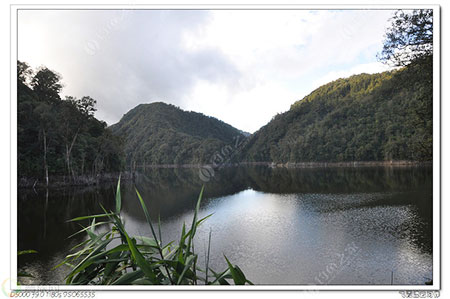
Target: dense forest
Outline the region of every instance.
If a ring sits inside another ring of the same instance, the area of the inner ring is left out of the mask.
[[[432,66],[431,59],[425,59],[411,64],[404,68],[395,71],[376,74],[361,74],[337,80],[320,87],[301,100],[294,103],[289,111],[275,116],[271,121],[252,136],[240,159],[247,161],[302,162],[319,161],[339,161],[432,160]]]
[[[18,142],[18,179],[26,178],[40,179],[48,185],[49,177],[63,176],[64,180],[73,181],[82,176],[95,176],[100,173],[117,171],[121,170],[123,163],[120,139],[112,135],[105,122],[97,120],[94,116],[96,101],[88,96],[79,99],[72,97],[61,98],[59,94],[62,88],[60,75],[45,67],[33,70],[24,62],[18,61],[17,94],[18,101],[17,106],[18,120],[17,124]]]
[[[237,138],[244,138],[245,133],[215,118],[204,115],[200,113],[184,111],[173,105],[158,102],[149,104],[141,104],[126,113],[119,122],[111,127],[113,133],[123,138],[127,165],[133,168],[137,165],[156,164],[188,164],[211,163],[215,153],[228,145],[233,144]]]

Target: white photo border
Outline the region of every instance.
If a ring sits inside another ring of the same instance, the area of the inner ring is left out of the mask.
[[[147,5],[135,4],[118,5],[114,4],[77,5],[64,4],[52,5],[33,5],[11,4],[10,9],[11,32],[10,39],[10,106],[11,124],[10,189],[11,199],[10,264],[10,278],[17,278],[17,158],[17,82],[16,78],[18,53],[18,10],[145,10],[157,10],[161,9],[174,10],[384,10],[407,9],[433,9],[433,133],[433,285],[271,285],[239,286],[145,286],[141,285],[133,286],[84,286],[62,285],[18,285],[16,279],[10,279],[10,290],[30,291],[43,290],[53,291],[74,290],[115,291],[125,290],[132,291],[144,291],[148,290],[159,291],[163,290],[174,291],[198,291],[202,290],[215,291],[220,291],[291,290],[314,291],[318,290],[335,291],[363,290],[370,291],[397,291],[414,290],[437,291],[441,290],[441,117],[441,64],[440,41],[441,37],[440,28],[440,5],[406,5],[402,4],[378,5],[363,4],[359,5],[347,4],[298,5],[236,4],[231,5],[215,4],[151,4]]]

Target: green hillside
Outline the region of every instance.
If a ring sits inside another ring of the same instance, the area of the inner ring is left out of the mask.
[[[294,103],[289,111],[275,116],[271,121],[252,136],[240,158],[245,161],[302,162],[349,161],[421,160],[432,160],[432,66],[431,57],[413,62],[407,67],[395,71],[376,74],[361,74],[337,80],[322,86],[301,100]]]
[[[118,123],[110,127],[113,133],[123,138],[127,164],[134,163],[140,165],[147,164],[185,164],[210,163],[215,153],[221,150],[224,146],[232,144],[239,135],[242,139],[243,132],[215,118],[206,116],[200,113],[184,111],[173,105],[158,102],[147,104],[141,104],[126,113]]]

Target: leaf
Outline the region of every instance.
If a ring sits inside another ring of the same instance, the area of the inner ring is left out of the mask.
[[[117,183],[116,200],[116,214],[120,214],[121,208],[121,196],[120,185],[121,175],[119,175],[118,184]]]
[[[90,227],[92,228],[90,230],[94,235],[95,231],[95,227],[96,219],[95,217],[92,221],[92,223]]]
[[[183,263],[184,263],[183,253],[183,249],[185,246],[185,241],[186,237],[185,233],[186,227],[185,223],[183,223],[182,231],[178,248],[178,260]]]
[[[229,285],[228,281],[227,283],[225,279],[226,278],[228,278],[230,271],[227,267],[227,269],[221,273],[217,273],[212,270],[211,271],[216,278],[211,284],[216,284],[218,283],[222,285],[223,284]]]
[[[168,248],[165,253],[163,250],[163,258],[168,260],[169,259],[176,253],[179,248],[179,247],[177,244],[170,252]]]
[[[131,239],[120,222],[120,221],[116,219],[118,225],[117,227],[125,237],[133,257],[136,262],[148,278],[152,279],[152,281],[156,281],[156,276],[149,264],[141,253],[136,246],[134,239]],[[117,215],[112,217],[117,218]]]
[[[162,250],[159,244],[158,239],[156,235],[155,231],[153,227],[149,213],[147,208],[146,207],[145,203],[142,198],[140,194],[136,188],[135,189],[136,193],[140,202],[146,218],[148,224],[149,224],[154,240],[156,240],[157,245],[156,249],[157,248],[161,258],[161,259],[165,258],[163,256]],[[170,278],[171,283],[173,283],[173,280],[168,270],[169,280]]]
[[[140,279],[138,279],[132,282],[131,284],[136,285],[153,285],[153,284],[150,280],[142,278]]]
[[[95,223],[80,230],[66,238],[68,239],[85,231],[91,229],[92,233],[93,231],[93,227],[94,229],[93,225],[95,226],[99,226],[101,225],[111,223],[108,221],[103,221],[105,222],[101,222]],[[94,219],[95,221],[95,218]]]
[[[107,254],[110,254],[118,252],[128,251],[129,249],[129,247],[125,244],[121,244],[107,251]]]
[[[100,242],[98,246],[81,261],[69,274],[66,279],[66,281],[70,282],[74,276],[76,274],[88,267],[96,260],[92,258],[98,258],[97,254],[111,242],[111,240],[102,240],[104,241]],[[100,253],[103,254],[105,253]]]
[[[236,271],[237,271],[239,275],[245,279],[245,282],[251,284],[249,285],[253,285],[253,283],[247,279],[246,278],[243,272],[239,267],[240,266],[235,265],[234,267]]]
[[[90,242],[92,240],[87,239],[86,240],[76,245],[69,250],[70,252],[76,249],[77,248],[82,246],[85,245],[85,244]]]
[[[91,239],[85,244],[89,244],[88,245],[79,251],[75,253],[66,256],[66,258],[74,257],[72,258],[75,259],[76,259],[82,255],[90,250],[91,250],[96,247],[93,247],[109,232],[105,232],[101,234],[96,236],[95,239]]]
[[[197,217],[200,206],[201,201],[202,199],[204,188],[204,186],[203,185],[199,195],[194,213],[193,219],[189,235],[187,247],[185,254],[185,259],[187,259],[187,256],[191,248],[192,240],[195,235],[197,226],[198,226],[197,221]]]
[[[17,275],[19,277],[26,277],[33,278],[35,277],[30,274],[26,272],[18,272]]]
[[[153,236],[156,241],[157,239],[157,237],[153,227],[149,213],[147,208],[146,207],[145,203],[142,198],[140,194],[136,188],[135,190],[137,195],[140,202],[146,218],[147,222],[148,223],[151,230]]]
[[[86,231],[91,240],[95,240],[99,237],[91,230],[93,229],[90,229],[86,230]],[[95,218],[94,219],[95,221]]]
[[[159,241],[161,245],[163,244],[161,230],[161,223],[160,214],[158,214],[158,227]]]
[[[208,247],[206,256],[205,267],[205,283],[207,286],[208,282],[208,274],[209,266],[210,254],[211,236],[211,229],[209,233],[208,243]]]
[[[186,273],[195,261],[196,261],[197,257],[196,255],[189,255],[186,260],[186,263],[178,279],[177,284],[179,285],[182,281]]]
[[[123,275],[111,284],[114,285],[128,285],[132,283],[134,281],[142,277],[144,274],[142,270],[135,270],[137,271],[130,272]]]
[[[224,256],[226,260],[230,271],[234,282],[237,285],[244,285],[246,281],[246,279],[244,275],[240,269],[236,269],[229,261],[225,255]]]
[[[88,219],[98,218],[103,217],[108,217],[114,215],[113,213],[104,213],[106,214],[101,214],[86,216],[77,217],[69,220],[66,222],[71,222],[83,220]]]
[[[21,250],[23,251],[18,251],[17,255],[19,256],[22,255],[26,254],[39,253],[35,250]]]
[[[130,259],[127,257],[123,257],[125,258],[112,258],[96,260],[91,263],[94,264],[105,264],[107,266],[112,264],[122,262],[127,261]]]
[[[145,244],[147,245],[155,248],[159,248],[159,245],[155,239],[143,236],[135,236],[136,239],[141,241]]]

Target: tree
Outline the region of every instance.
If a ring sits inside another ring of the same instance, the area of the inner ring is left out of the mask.
[[[58,74],[45,67],[41,67],[34,76],[31,81],[31,85],[34,91],[37,95],[41,101],[45,101],[49,103],[55,103],[61,99],[59,94],[63,86],[61,82],[62,77]]]
[[[90,121],[96,122],[93,115],[96,110],[95,105],[97,101],[88,96],[85,96],[80,99],[70,96],[66,96],[65,100],[61,102],[60,106],[61,108],[60,112],[61,136],[64,141],[65,151],[64,155],[65,157],[66,165],[69,176],[76,177],[72,165],[72,153],[76,142],[79,136],[89,129]],[[82,167],[81,171],[83,172],[85,155],[82,155]],[[106,127],[102,127],[102,131],[104,131]],[[86,145],[81,147],[86,149]]]
[[[61,103],[60,118],[59,122],[61,127],[61,135],[64,142],[65,150],[64,154],[65,158],[68,175],[74,177],[74,173],[71,164],[71,155],[76,141],[84,123],[83,114],[79,113],[80,112],[79,107],[80,100],[74,97],[70,96],[66,96],[66,99]]]
[[[392,19],[391,27],[387,31],[382,51],[378,56],[379,60],[387,64],[395,66],[408,66],[409,70],[408,75],[404,81],[404,86],[413,91],[413,96],[407,103],[405,108],[408,112],[409,116],[406,121],[408,122],[408,126],[415,128],[413,138],[410,138],[409,146],[411,149],[415,160],[427,160],[432,159],[433,107],[433,14],[433,10],[429,9],[416,10],[406,13],[401,10],[397,11]]]
[[[43,148],[43,158],[44,174],[47,188],[49,184],[49,177],[48,156],[49,142],[54,133],[55,127],[56,129],[55,123],[54,112],[51,105],[44,102],[40,102],[34,110],[36,117],[39,121],[39,128],[40,136],[42,136]]]
[[[66,101],[70,102],[73,106],[77,108],[82,115],[88,118],[90,118],[94,113],[97,109],[95,108],[96,100],[88,96],[85,96],[80,99],[78,99],[74,97],[66,97]]]
[[[392,22],[386,33],[382,52],[377,55],[379,60],[385,63],[395,66],[405,66],[416,60],[432,56],[433,52],[433,10],[429,9],[423,9],[419,10],[414,10],[410,13],[406,13],[401,10],[397,11],[391,19]]]
[[[19,82],[28,86],[29,83],[33,74],[33,72],[29,65],[27,63],[19,61],[17,61],[17,76],[18,82]]]

